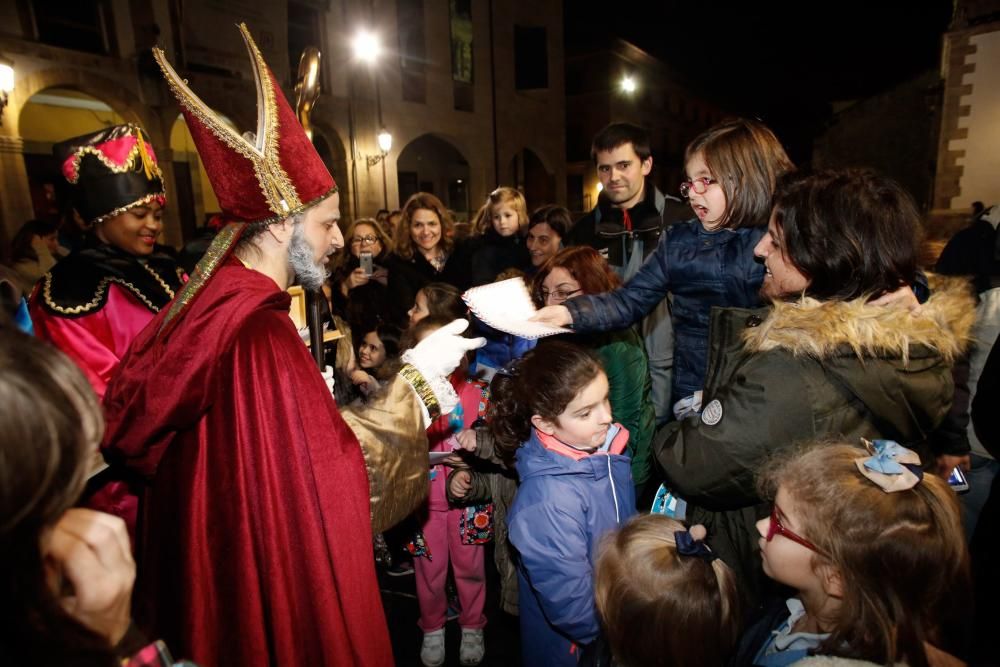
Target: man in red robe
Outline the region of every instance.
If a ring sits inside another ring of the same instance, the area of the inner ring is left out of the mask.
[[[341,415],[288,314],[291,299],[285,291],[294,279],[315,290],[325,278],[325,260],[344,243],[338,228],[339,200],[333,181],[298,124],[244,25],[240,27],[251,55],[260,106],[256,135],[248,139],[234,132],[191,92],[158,50],[156,56],[179,100],[225,216],[238,221],[221,231],[184,290],[136,339],[104,398],[107,414],[106,456],[150,480],[140,524],[137,621],[181,654],[203,665],[391,665],[392,655],[374,569],[371,521],[383,527],[409,512],[427,489],[426,423],[455,404],[445,379],[465,351],[482,343],[457,337],[463,325],[445,327],[404,356],[406,364],[376,406],[362,413]]]

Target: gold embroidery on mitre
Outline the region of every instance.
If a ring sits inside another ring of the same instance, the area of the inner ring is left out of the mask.
[[[158,48],[153,49],[155,57],[172,91],[184,107],[226,145],[251,162],[263,196],[270,210],[281,218],[288,217],[288,211],[299,208],[301,204],[297,191],[280,163],[279,144],[279,126],[276,93],[265,62],[244,23],[238,25],[250,54],[256,89],[258,117],[255,142],[251,143],[227,124],[193,92],[167,61],[164,52]]]

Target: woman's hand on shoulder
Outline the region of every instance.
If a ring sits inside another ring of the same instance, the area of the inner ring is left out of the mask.
[[[562,305],[555,305],[553,306],[546,306],[538,310],[529,320],[552,326],[561,327],[565,327],[571,325],[573,321],[569,309]]]
[[[73,508],[66,511],[53,528],[43,544],[43,556],[49,581],[64,610],[75,619],[107,640],[112,647],[118,644],[124,636],[131,622],[130,611],[131,597],[136,571],[125,523],[118,517],[82,508]]]
[[[920,313],[922,307],[913,290],[909,285],[905,285],[892,292],[888,292],[869,302],[871,305],[882,306],[900,307],[908,309],[912,315],[916,315]]]

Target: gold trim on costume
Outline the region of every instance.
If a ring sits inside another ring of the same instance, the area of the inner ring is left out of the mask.
[[[238,25],[251,57],[257,93],[258,119],[254,144],[248,141],[227,124],[193,92],[167,61],[164,52],[158,48],[153,48],[154,56],[165,76],[172,91],[184,107],[220,140],[239,154],[251,161],[262,194],[271,211],[283,218],[302,206],[297,191],[280,163],[278,110],[275,98],[275,85],[270,76],[266,63],[244,23]]]
[[[149,194],[133,202],[121,206],[90,221],[91,225],[103,222],[127,211],[132,208],[148,204],[153,200],[157,198],[162,198],[166,200],[165,188],[162,192]]]
[[[441,414],[439,402],[429,384],[420,372],[413,366],[409,364],[405,364],[399,372],[400,376],[409,383],[425,406],[429,412],[431,423]]]
[[[126,157],[126,161],[119,165],[112,161],[102,152],[92,146],[85,146],[77,149],[69,159],[73,161],[72,177],[67,179],[69,183],[77,184],[80,174],[80,161],[84,155],[92,155],[102,162],[105,167],[113,173],[118,174],[131,172],[135,164],[135,158],[138,156],[142,158],[138,140]],[[143,158],[144,168],[151,170],[162,182],[163,178],[162,171],[154,161],[147,165]],[[148,175],[146,180],[153,180]]]
[[[156,306],[131,283],[117,277],[106,277],[99,283],[94,297],[90,302],[71,308],[64,308],[56,304],[51,298],[51,273],[44,275],[43,297],[47,306],[56,312],[67,315],[76,315],[88,312],[100,304],[109,283],[116,283],[126,288],[144,303],[153,313],[158,313],[160,309]]]
[[[187,304],[191,302],[228,254],[245,227],[245,223],[229,223],[215,237],[203,257],[197,264],[191,274],[188,281],[181,289],[177,297],[173,300],[160,328],[160,333],[168,325]]]

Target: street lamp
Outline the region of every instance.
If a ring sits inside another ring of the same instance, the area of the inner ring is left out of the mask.
[[[15,81],[14,76],[13,63],[0,55],[0,125],[2,125],[2,113],[8,102],[9,96],[13,91]]]
[[[352,48],[355,58],[361,61],[369,63],[374,63],[378,58],[382,50],[381,44],[377,35],[367,30],[360,30],[352,41]]]
[[[637,81],[630,75],[624,75],[620,81],[619,86],[623,93],[631,95],[637,90]]]
[[[377,136],[377,143],[379,147],[380,153],[376,155],[372,155],[366,156],[368,166],[370,167],[375,165],[382,161],[391,149],[392,143],[392,135],[383,127]]]

